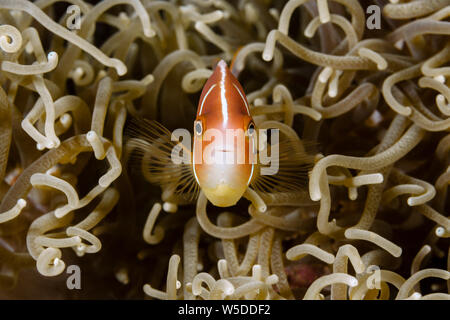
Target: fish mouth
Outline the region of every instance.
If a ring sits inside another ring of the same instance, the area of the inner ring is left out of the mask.
[[[228,147],[224,146],[216,146],[214,149],[215,152],[234,152],[234,150],[231,146],[231,149],[228,145]]]

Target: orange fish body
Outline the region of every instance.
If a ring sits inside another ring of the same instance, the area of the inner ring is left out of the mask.
[[[225,61],[221,60],[217,64],[211,77],[207,80],[200,97],[196,119],[194,123],[193,164],[194,177],[208,199],[216,206],[224,207],[233,205],[242,197],[253,177],[255,165],[253,159],[255,128],[247,100],[242,87],[236,78],[232,74]]]
[[[276,131],[271,134],[270,144],[264,145],[267,137],[264,132],[257,132],[260,139],[257,155],[256,144],[256,130],[246,97],[240,84],[222,59],[217,64],[211,76],[206,82],[200,97],[194,128],[193,147],[192,153],[189,147],[184,148],[182,140],[191,138],[187,135],[173,141],[173,134],[155,120],[135,119],[126,130],[130,138],[126,143],[126,155],[139,157],[139,167],[148,181],[161,185],[165,191],[165,196],[170,197],[174,194],[183,201],[190,201],[196,198],[200,189],[211,203],[220,207],[234,206],[250,186],[253,190],[265,193],[289,192],[303,189],[308,176],[308,170],[314,162],[314,157],[307,155],[299,141],[286,137],[280,142]],[[183,151],[182,161],[177,157],[175,162],[172,156],[181,150],[187,150],[186,155]],[[257,156],[260,162],[256,163]]]

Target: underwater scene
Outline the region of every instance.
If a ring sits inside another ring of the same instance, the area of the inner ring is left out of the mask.
[[[450,300],[450,0],[103,0],[0,0],[0,299],[93,300]]]

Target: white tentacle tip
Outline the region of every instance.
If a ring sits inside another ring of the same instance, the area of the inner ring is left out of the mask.
[[[20,210],[24,208],[25,207],[27,203],[25,199],[21,198],[17,201],[17,205]]]
[[[271,61],[273,57],[273,54],[269,52],[264,51],[262,55],[262,59],[265,61]]]
[[[436,101],[437,103],[444,104],[445,102],[445,98],[442,94],[438,94],[436,97]]]
[[[199,296],[201,293],[201,287],[199,288],[192,286],[192,283],[191,286],[192,294],[195,296]]]
[[[228,12],[224,12],[220,10],[216,10],[215,12],[217,15],[217,21],[221,20],[225,18],[226,19],[228,19],[230,16]]]
[[[328,92],[329,97],[333,98],[336,97],[338,92],[337,91],[335,88],[330,88]]]
[[[383,174],[379,173],[377,173],[372,175],[373,179],[373,184],[378,184],[383,183],[384,179],[384,178]]]
[[[227,288],[224,292],[224,294],[228,296],[233,294],[234,292],[234,288]]]
[[[65,208],[63,207],[59,207],[61,208],[57,208],[54,212],[55,217],[57,218],[61,218],[65,216],[69,211]]]
[[[333,69],[329,67],[325,67],[320,73],[318,78],[319,82],[323,83],[327,83],[333,72]]]
[[[39,143],[36,144],[36,149],[40,151],[44,150],[45,146]]]
[[[396,43],[395,41],[394,47],[398,49],[398,50],[402,50],[404,46],[405,41],[402,38],[400,41],[399,39]]]
[[[446,230],[445,228],[440,226],[441,227],[436,228],[435,233],[438,237],[442,238],[446,238],[450,237],[450,231]],[[430,249],[431,251],[431,248]]]
[[[64,113],[59,119],[60,124],[61,124],[64,129],[68,129],[72,123],[72,118],[70,114]]]
[[[50,149],[55,147],[55,143],[53,141],[49,141],[46,145],[46,147]]]
[[[352,278],[351,280],[350,278],[349,285],[351,287],[356,287],[358,284],[358,280],[356,278]]]
[[[164,211],[169,213],[173,213],[177,212],[178,208],[177,204],[168,202],[164,202],[162,207]]]
[[[407,106],[403,108],[402,108],[401,112],[398,112],[401,114],[405,116],[410,116],[412,113],[412,108],[408,106]]]
[[[77,245],[81,245],[82,244],[82,240],[80,236],[78,236],[78,235],[74,237],[76,241]]]
[[[91,143],[92,143],[92,142],[96,137],[97,135],[95,131],[89,131],[86,135],[87,140]]]
[[[317,201],[321,200],[321,196],[320,192],[310,191],[310,197],[312,201]]]
[[[269,276],[265,279],[265,283],[268,285],[274,285],[278,283],[279,279],[279,277],[277,275],[273,274]]]
[[[148,74],[148,75],[144,77],[141,81],[145,86],[146,86],[153,82],[154,80],[154,76],[152,74]]]
[[[125,75],[127,72],[127,68],[126,66],[121,60],[113,58],[112,60],[111,58],[112,64],[112,66],[115,68],[118,75],[121,76]]]
[[[151,295],[149,293],[151,292],[153,288],[148,284],[144,284],[143,289],[143,290],[147,295]]]
[[[58,59],[58,54],[56,52],[52,51],[48,53],[47,58],[49,61],[52,60]]]
[[[234,289],[233,287],[226,287],[225,291],[224,289],[224,294],[228,296],[233,294],[235,290]]]
[[[308,28],[309,26],[304,30],[304,36],[308,38],[312,38],[314,35],[314,31],[316,31],[311,28]]]
[[[422,295],[420,293],[416,292],[414,292],[414,293],[406,299],[411,300],[417,300],[421,299]]]
[[[34,49],[31,43],[32,42],[28,42],[25,46],[25,49],[26,53],[31,54],[34,52]]]
[[[197,21],[194,26],[196,30],[200,30],[206,26],[203,22],[199,21]]]
[[[444,84],[446,81],[446,79],[444,75],[438,75],[434,77],[435,80],[439,82]]]
[[[149,28],[145,28],[147,29],[144,29],[144,34],[147,38],[151,38],[155,36],[156,34],[156,33],[153,29]]]
[[[377,63],[377,66],[378,70],[383,70],[387,69],[388,65],[386,61],[379,61],[381,62]]]
[[[261,274],[262,270],[261,265],[260,265],[257,264],[252,267],[252,277],[257,280],[259,280],[261,278]]]

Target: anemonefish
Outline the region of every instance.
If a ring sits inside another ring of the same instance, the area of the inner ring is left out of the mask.
[[[224,60],[220,60],[216,65],[212,74],[206,82],[201,93],[193,128],[194,133],[192,150],[183,150],[189,152],[188,161],[176,165],[171,160],[172,150],[180,141],[174,141],[170,131],[156,121],[140,120],[134,119],[134,125],[129,126],[128,134],[134,138],[128,139],[126,152],[137,151],[141,158],[140,168],[147,180],[161,185],[166,194],[178,194],[189,200],[196,197],[200,189],[212,204],[221,207],[227,207],[236,204],[250,185],[262,192],[281,192],[301,188],[307,175],[308,159],[302,146],[292,146],[297,142],[287,140],[279,143],[280,149],[277,158],[278,173],[274,176],[265,176],[260,174],[261,164],[256,161],[256,140],[257,131],[245,93],[241,85]]]
[[[254,122],[252,118],[246,96],[240,83],[232,73],[223,59],[217,63],[213,73],[205,84],[199,100],[196,119],[194,123],[193,162],[193,171],[197,182],[206,196],[214,205],[224,207],[234,205],[242,196],[250,183],[254,173],[255,164],[250,161],[252,149],[250,145],[256,131]],[[217,131],[212,131],[216,140],[210,139],[205,142],[205,133],[212,128]],[[213,161],[207,162],[205,151],[214,143],[211,155]],[[242,154],[245,158],[239,164],[237,154]],[[225,161],[228,154],[232,156],[232,161]],[[204,157],[199,161],[199,155]]]

